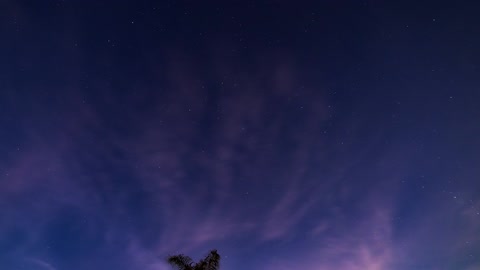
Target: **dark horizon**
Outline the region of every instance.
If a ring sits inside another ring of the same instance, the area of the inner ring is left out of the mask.
[[[19,1],[7,0],[0,3],[2,41],[0,45],[0,270],[167,270],[166,256],[182,253],[198,260],[214,247],[221,255],[221,270],[284,270],[289,269],[342,270],[480,270],[480,111],[480,19],[475,4],[407,1],[392,3],[377,1],[279,1],[271,2],[243,1],[198,3],[191,1],[88,1],[70,0]]]

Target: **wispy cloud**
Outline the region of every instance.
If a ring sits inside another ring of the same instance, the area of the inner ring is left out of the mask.
[[[43,269],[48,270],[57,270],[56,268],[49,263],[45,261],[39,259],[33,258],[29,258],[28,261],[32,262],[37,265],[39,266]]]
[[[389,212],[375,205],[369,205],[369,210],[366,211],[365,215],[350,225],[355,227],[345,228],[342,224],[332,229],[327,236],[321,236],[315,237],[322,243],[312,249],[307,247],[302,251],[295,251],[283,255],[284,259],[273,260],[266,265],[264,269],[290,269],[294,268],[311,269],[336,269],[357,270],[364,269],[381,270],[388,269],[394,258],[394,253],[395,247],[392,241],[392,231],[391,216]],[[333,219],[329,222],[335,223],[340,221]]]

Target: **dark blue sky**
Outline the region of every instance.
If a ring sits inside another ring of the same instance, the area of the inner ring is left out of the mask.
[[[222,269],[405,270],[480,270],[480,124],[480,20],[474,3],[355,1],[222,1],[5,1],[0,6],[0,269],[15,270],[166,270],[165,259],[168,254],[185,253],[197,258],[216,247],[222,257]]]

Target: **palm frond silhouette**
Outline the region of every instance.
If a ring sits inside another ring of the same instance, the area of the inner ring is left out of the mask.
[[[203,259],[194,264],[193,260],[189,257],[182,254],[169,256],[167,259],[168,263],[178,270],[218,270],[220,266],[220,256],[216,250],[211,250],[207,256]]]

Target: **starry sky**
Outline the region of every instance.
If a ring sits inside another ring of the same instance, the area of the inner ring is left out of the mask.
[[[170,254],[185,253],[197,259],[216,247],[222,257],[222,270],[281,270],[298,269],[325,270],[480,270],[480,64],[480,18],[474,3],[435,1],[150,1],[56,0],[28,1],[2,0],[0,10],[0,270],[166,270],[165,257]]]

